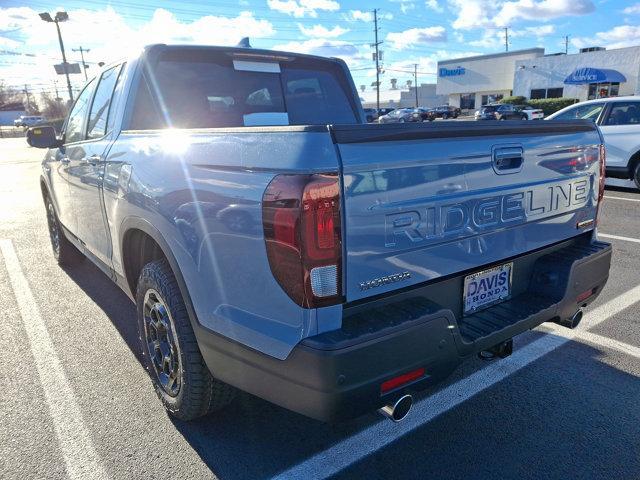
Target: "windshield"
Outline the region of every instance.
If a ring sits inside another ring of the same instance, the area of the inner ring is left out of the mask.
[[[214,51],[182,49],[163,53],[150,74],[154,81],[148,81],[148,95],[142,94],[134,112],[132,128],[141,129],[171,127],[186,128],[234,127],[261,125],[306,125],[351,124],[357,123],[356,111],[348,83],[340,67],[335,62],[297,58],[291,61],[277,63],[255,62],[260,64],[249,69],[237,67],[231,56]],[[152,106],[154,96],[156,107]]]
[[[597,120],[601,112],[604,107],[604,103],[592,103],[594,104],[579,105],[568,109],[568,110],[558,113],[549,119],[561,120],[584,119],[595,121]]]

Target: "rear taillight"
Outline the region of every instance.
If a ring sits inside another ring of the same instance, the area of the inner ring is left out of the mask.
[[[340,204],[340,188],[337,174],[317,174],[313,175],[278,175],[270,182],[263,196],[263,219],[264,233],[269,264],[276,280],[293,301],[304,308],[312,308],[336,304],[342,301],[341,269],[342,257]]]
[[[599,173],[600,174],[599,181],[599,190],[598,201],[601,202],[604,196],[606,175],[606,152],[605,145],[601,144],[599,147],[599,160],[600,164]]]

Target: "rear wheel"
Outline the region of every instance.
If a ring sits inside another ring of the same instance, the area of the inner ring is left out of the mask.
[[[637,161],[633,169],[632,176],[633,179],[637,188],[640,189],[640,161]]]
[[[59,265],[64,266],[71,266],[80,263],[85,257],[66,237],[59,221],[50,197],[47,194],[44,199],[47,216],[47,221],[50,240],[54,257]]]
[[[528,120],[528,116],[526,114],[521,116],[521,120],[525,121]]]
[[[139,278],[136,297],[139,337],[145,366],[149,372],[157,394],[168,412],[180,420],[189,421],[205,415],[209,412],[223,408],[235,398],[236,389],[213,378],[202,357],[180,292],[175,277],[166,260],[157,260],[144,266]]]

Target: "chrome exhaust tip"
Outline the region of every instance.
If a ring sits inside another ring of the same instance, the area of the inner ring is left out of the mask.
[[[582,309],[578,309],[571,317],[558,321],[557,323],[567,328],[573,329],[577,327],[581,321],[583,316],[583,312]]]
[[[411,395],[404,395],[394,403],[381,408],[377,411],[382,415],[396,423],[404,419],[408,414],[412,407],[413,403],[413,399]]]

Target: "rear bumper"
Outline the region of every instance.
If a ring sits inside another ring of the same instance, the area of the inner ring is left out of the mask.
[[[526,273],[523,287],[508,301],[468,317],[460,317],[458,306],[446,301],[441,304],[428,297],[442,298],[439,290],[449,292],[462,282],[466,273],[418,289],[352,309],[354,313],[345,318],[341,329],[305,339],[292,352],[286,360],[281,361],[239,345],[202,329],[196,331],[201,351],[214,376],[241,389],[296,412],[324,421],[339,421],[379,408],[402,395],[437,383],[446,377],[468,356],[489,348],[546,321],[555,321],[569,317],[579,308],[592,302],[599,294],[608,278],[612,247],[606,243],[582,239],[514,259],[515,267]],[[396,376],[422,367],[427,371],[424,377],[406,386],[382,396],[380,387],[383,382]],[[591,291],[591,297],[578,303],[576,298],[585,291]],[[455,302],[461,303],[461,294],[454,292]]]

